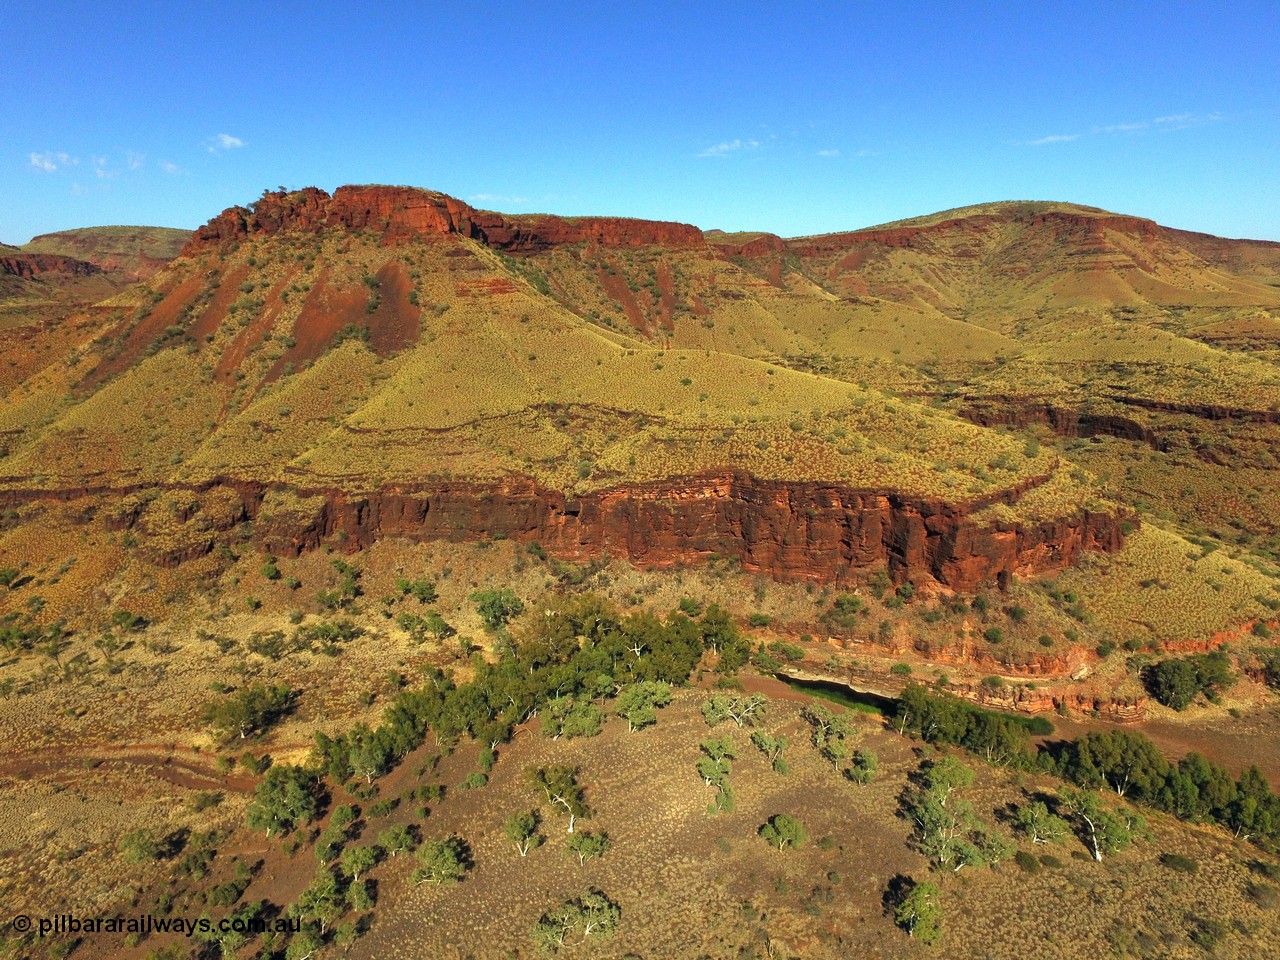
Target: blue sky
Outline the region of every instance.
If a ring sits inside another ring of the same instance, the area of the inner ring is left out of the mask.
[[[422,185],[507,212],[608,213],[796,235],[852,228],[998,198],[1069,200],[1153,218],[1170,226],[1280,241],[1280,10],[1275,3],[736,3],[328,3],[87,3],[49,1],[0,27],[0,240],[19,244],[39,232],[112,222],[196,227],[230,204],[251,202],[266,188],[377,182]]]

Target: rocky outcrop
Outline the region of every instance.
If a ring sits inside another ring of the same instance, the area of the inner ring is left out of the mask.
[[[1114,698],[1065,685],[1037,686],[1018,684],[993,685],[987,682],[952,682],[946,686],[946,693],[982,707],[1016,713],[1038,714],[1067,712],[1092,716],[1115,723],[1134,723],[1145,719],[1148,698]],[[807,683],[826,683],[845,687],[855,693],[893,699],[898,697],[907,685],[915,680],[862,670],[850,670],[835,674],[806,663],[802,668],[790,667],[782,671],[781,676]]]
[[[983,682],[953,683],[946,690],[960,698],[992,709],[1037,714],[1065,711],[1094,716],[1115,723],[1134,723],[1144,719],[1147,707],[1147,698],[1117,699],[1092,692],[1061,687],[1013,685],[994,686]]]
[[[1010,400],[997,403],[973,403],[957,410],[958,415],[980,426],[1021,428],[1034,424],[1047,426],[1060,436],[1071,437],[1110,436],[1145,443],[1157,450],[1165,450],[1165,439],[1156,431],[1132,419],[1116,414],[1105,414],[1073,409],[1046,402],[1021,402]]]
[[[377,231],[385,243],[398,243],[420,236],[459,234],[506,252],[530,253],[564,244],[589,243],[610,247],[659,246],[678,249],[706,246],[701,230],[686,224],[608,217],[565,218],[546,215],[514,216],[479,210],[459,200],[437,192],[407,187],[367,186],[343,186],[331,195],[315,187],[292,192],[266,192],[251,208],[231,207],[198,230],[183,252],[188,255],[251,237],[286,232],[313,232],[329,227]]]
[[[1045,401],[1023,401],[1005,399],[997,401],[972,401],[956,410],[958,415],[981,426],[1022,428],[1034,424],[1047,426],[1060,436],[1071,437],[1110,436],[1146,444],[1157,451],[1168,451],[1170,443],[1165,433],[1124,415],[1069,408]],[[1252,409],[1210,404],[1177,403],[1127,395],[1113,394],[1107,398],[1117,403],[1160,414],[1184,415],[1206,420],[1263,423],[1280,423],[1280,410]]]
[[[63,276],[88,276],[104,272],[97,265],[70,257],[56,254],[20,253],[7,254],[0,256],[0,275],[16,276],[25,279],[34,279],[46,274],[55,274]]]
[[[1156,412],[1185,414],[1209,420],[1233,420],[1264,423],[1280,423],[1280,409],[1253,409],[1217,404],[1205,404],[1185,403],[1157,400],[1124,394],[1113,394],[1109,399]]]
[[[759,258],[775,258],[784,256],[788,250],[787,243],[779,236],[769,233],[762,233],[740,241],[727,239],[730,235],[712,235],[707,238],[723,255],[751,260]]]
[[[965,636],[957,642],[938,647],[918,638],[910,645],[913,651],[931,663],[971,667],[986,673],[999,674],[1012,674],[1020,677],[1067,678],[1096,661],[1096,657],[1074,643],[1058,651],[1038,651],[1021,655],[1013,654],[984,642],[980,643],[971,638],[967,623]]]
[[[1120,214],[1082,214],[1059,210],[1032,215],[1027,222],[1033,227],[1043,227],[1060,234],[1073,236],[1085,233],[1100,237],[1106,229],[1150,240],[1161,236],[1162,228],[1150,219]]]
[[[610,555],[658,569],[704,562],[715,556],[739,559],[745,568],[783,581],[844,582],[871,568],[886,567],[897,581],[939,581],[956,590],[971,591],[1014,574],[1025,575],[1071,565],[1086,551],[1115,551],[1123,545],[1122,525],[1134,519],[1118,514],[1081,510],[1050,522],[981,524],[971,514],[994,500],[960,504],[825,483],[764,480],[741,471],[605,489],[574,497],[522,477],[494,483],[446,482],[352,494],[336,490],[295,489],[224,478],[187,490],[234,489],[261,545],[274,552],[294,555],[333,539],[355,550],[383,537],[464,542],[494,538],[538,543],[555,556],[578,560]],[[0,506],[108,495],[119,499],[139,489],[84,488],[77,490],[9,490],[0,495]],[[115,509],[107,522],[116,530],[135,525],[139,514]]]
[[[272,551],[297,553],[333,536],[357,548],[382,537],[465,540],[499,537],[538,543],[558,557],[583,559],[609,553],[648,567],[666,568],[722,556],[740,559],[745,568],[781,580],[846,581],[868,567],[886,566],[897,580],[935,579],[964,592],[1011,575],[1054,569],[1074,563],[1083,551],[1112,551],[1122,545],[1121,516],[1084,510],[1047,523],[982,526],[968,515],[975,508],[883,492],[851,489],[832,484],[762,480],[741,472],[601,490],[575,498],[522,479],[497,484],[443,483],[419,490],[385,490],[358,496],[322,491],[297,491],[309,508],[275,511],[265,508],[256,526],[258,538]]]
[[[1217,631],[1206,637],[1166,640],[1159,642],[1157,649],[1162,653],[1177,655],[1200,654],[1212,652],[1242,642],[1247,644],[1258,637],[1253,631],[1260,621],[1268,634],[1280,632],[1280,619],[1265,620],[1251,619],[1235,626]]]

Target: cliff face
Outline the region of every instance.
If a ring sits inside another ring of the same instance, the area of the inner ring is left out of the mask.
[[[168,552],[155,544],[147,555],[160,565],[174,566],[213,550],[212,530],[225,530],[242,518],[254,520],[255,540],[270,552],[295,556],[333,537],[355,550],[384,537],[464,542],[495,538],[538,543],[554,556],[577,561],[609,555],[659,569],[704,562],[715,556],[739,559],[745,569],[783,581],[845,582],[867,569],[886,565],[897,581],[933,579],[966,593],[1008,577],[1058,569],[1076,562],[1083,551],[1116,551],[1123,545],[1122,524],[1133,518],[1085,511],[1037,525],[981,525],[958,505],[828,484],[763,480],[742,472],[607,489],[575,499],[521,477],[500,483],[451,482],[415,489],[388,489],[355,496],[332,490],[294,490],[226,479],[191,491],[203,499],[208,492],[238,500],[236,509],[219,508],[229,521],[200,525],[199,536],[174,538],[183,545]],[[0,495],[0,506],[17,506],[39,500],[72,501],[108,496],[114,507],[97,512],[109,530],[137,527],[142,514],[118,507],[141,488],[84,488],[76,490],[10,490]]]
[[[1145,716],[1148,702],[1146,697],[1124,700],[1068,687],[1030,689],[1025,686],[993,687],[979,683],[957,683],[948,688],[950,693],[985,707],[1007,711],[1040,714],[1054,712],[1064,709],[1076,714],[1095,715],[1101,719],[1116,723],[1140,722]]]
[[[1043,685],[1033,688],[1021,683],[995,687],[983,683],[953,680],[947,687],[948,694],[983,707],[1014,713],[1039,714],[1065,712],[1089,715],[1114,723],[1131,723],[1143,720],[1147,709],[1147,698],[1121,699],[1099,694],[1064,683],[1050,686]],[[801,668],[786,668],[781,675],[802,681],[830,683],[843,686],[855,693],[870,693],[877,696],[896,698],[912,680],[881,673],[853,670],[837,675],[813,664],[806,664]],[[961,663],[958,658],[946,662]]]
[[[612,217],[564,218],[544,215],[514,216],[478,210],[459,200],[440,193],[407,187],[343,186],[332,195],[314,187],[291,193],[266,193],[251,209],[233,206],[196,231],[183,253],[187,254],[254,236],[288,232],[311,232],[328,227],[379,230],[385,243],[403,242],[418,236],[460,234],[507,252],[528,253],[560,245],[585,242],[614,247],[660,246],[679,249],[705,246],[701,230],[685,224]]]
[[[32,279],[47,274],[56,274],[66,276],[88,276],[102,272],[101,268],[91,263],[56,254],[15,253],[0,256],[0,274],[20,277],[24,279]]]
[[[988,427],[1004,426],[1022,428],[1034,424],[1047,426],[1059,435],[1070,437],[1111,436],[1145,443],[1157,450],[1164,449],[1164,439],[1156,432],[1129,418],[1112,414],[1101,414],[1079,411],[1045,402],[1025,403],[1011,400],[994,403],[988,402],[963,408],[957,411],[959,415],[981,426]]]
[[[959,409],[957,414],[981,426],[1022,428],[1032,424],[1045,425],[1060,435],[1070,437],[1111,436],[1144,443],[1158,451],[1169,450],[1168,438],[1159,431],[1126,416],[1071,409],[1046,402],[1026,402],[1010,399],[1001,401],[984,400]],[[1135,396],[1111,395],[1110,399],[1133,407],[1158,413],[1184,414],[1211,421],[1224,420],[1259,423],[1280,423],[1280,410],[1250,409],[1221,405],[1163,402]]]
[[[1123,542],[1120,516],[1086,511],[1036,526],[981,526],[955,505],[827,484],[768,481],[737,473],[602,490],[577,499],[524,480],[495,484],[446,484],[423,490],[374,492],[357,498],[331,493],[311,497],[308,510],[273,511],[268,500],[259,515],[258,536],[269,550],[296,553],[336,534],[353,546],[364,546],[381,537],[463,540],[499,537],[538,542],[557,556],[581,559],[610,554],[658,568],[705,561],[713,555],[738,558],[746,568],[782,580],[843,581],[865,568],[886,564],[897,580],[932,578],[964,592],[1017,573],[1056,569],[1075,562],[1083,550],[1117,550]]]

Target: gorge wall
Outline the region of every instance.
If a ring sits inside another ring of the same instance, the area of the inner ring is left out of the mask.
[[[277,553],[296,553],[335,536],[356,548],[387,536],[465,541],[496,537],[539,543],[552,554],[567,559],[585,559],[608,554],[656,568],[703,562],[714,556],[738,559],[746,569],[781,580],[845,581],[863,569],[885,564],[897,581],[933,579],[964,592],[1018,574],[1055,569],[1075,563],[1084,551],[1115,551],[1123,544],[1122,525],[1131,518],[1084,509],[1046,523],[983,525],[968,514],[973,508],[893,493],[850,489],[832,484],[762,480],[741,472],[600,490],[575,498],[522,479],[498,484],[444,483],[420,490],[384,490],[358,496],[325,491],[264,492],[260,503],[246,502],[262,544]]]
[[[46,274],[58,274],[68,276],[88,276],[102,272],[101,268],[93,264],[70,257],[56,254],[13,253],[0,256],[0,275],[16,276],[25,279],[34,279]]]
[[[959,591],[973,591],[1006,578],[1070,566],[1086,551],[1118,551],[1133,516],[1082,509],[1047,522],[984,524],[971,515],[985,503],[960,505],[887,491],[859,490],[828,483],[764,480],[741,471],[598,490],[575,498],[522,477],[495,483],[443,482],[354,494],[337,490],[301,489],[225,478],[202,485],[170,488],[196,499],[177,516],[184,528],[147,543],[146,505],[165,492],[152,488],[11,489],[0,493],[0,508],[52,501],[80,504],[73,509],[86,522],[96,517],[111,530],[139,530],[145,554],[155,563],[170,567],[211,552],[221,533],[246,520],[253,521],[253,540],[272,553],[291,556],[335,540],[353,551],[386,537],[467,542],[498,538],[537,544],[563,560],[584,560],[607,555],[657,569],[705,562],[715,557],[739,560],[745,569],[783,581],[846,582],[868,569],[885,566],[897,582],[935,580]],[[206,501],[220,503],[215,511],[200,505]]]

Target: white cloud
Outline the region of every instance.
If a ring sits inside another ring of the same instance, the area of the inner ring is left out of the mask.
[[[172,175],[180,172],[179,166],[167,160],[159,161],[159,167],[164,173]]]
[[[1201,115],[1186,113],[1166,116],[1155,118],[1152,122],[1158,125],[1167,126],[1177,129],[1181,129],[1189,126],[1215,122],[1222,120],[1224,116],[1217,112]]]
[[[245,147],[246,145],[245,141],[237,137],[225,133],[221,133],[209,140],[207,149],[211,153]]]
[[[1154,129],[1164,129],[1177,130],[1222,120],[1222,114],[1215,112],[1207,114],[1198,114],[1186,113],[1166,115],[1147,120],[1116,124],[1094,126],[1088,132],[1087,136],[1107,135],[1111,136],[1134,133]],[[1082,138],[1082,134],[1062,134],[1046,136],[1032,141],[1024,141],[1023,145],[1034,146],[1075,141]]]
[[[93,164],[95,176],[99,179],[113,179],[118,173],[108,169],[108,159],[105,157],[93,157]]]
[[[29,152],[29,162],[31,166],[42,171],[51,173],[63,168],[77,165],[80,161],[64,152],[55,152],[46,150],[41,153]]]
[[[127,167],[131,170],[136,170],[142,168],[145,162],[145,154],[139,153],[131,150],[126,152]]]
[[[760,142],[754,139],[748,140],[736,139],[732,141],[726,141],[706,148],[698,153],[698,157],[722,156],[737,151],[754,149],[760,146]]]
[[[840,151],[837,149],[824,149],[817,151],[817,156],[824,157],[835,157],[840,156]]]

